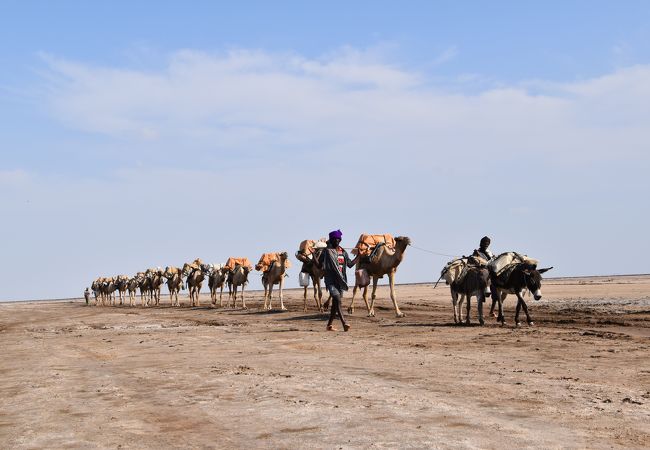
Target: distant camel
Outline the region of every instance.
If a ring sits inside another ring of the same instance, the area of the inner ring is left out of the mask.
[[[140,290],[141,305],[144,307],[148,306],[149,302],[150,292],[151,288],[150,279],[144,272],[139,272],[136,276],[138,283],[138,287]]]
[[[363,287],[363,298],[368,311],[368,316],[375,316],[374,304],[378,279],[384,275],[388,275],[390,287],[390,296],[394,306],[396,317],[404,317],[405,314],[401,312],[397,304],[394,286],[394,278],[396,270],[403,259],[405,250],[410,243],[410,238],[400,236],[395,239],[395,250],[392,251],[385,247],[379,250],[381,253],[375,262],[370,262],[366,258],[362,258],[357,264],[357,269],[365,269],[370,277],[372,277],[373,286],[371,299],[371,303],[368,305],[367,296],[367,286]],[[352,300],[348,311],[351,315],[354,311],[354,301],[356,293],[360,286],[354,286]]]
[[[242,305],[243,309],[247,309],[245,302],[244,294],[244,290],[245,286],[248,282],[248,276],[250,271],[250,267],[246,267],[239,264],[237,264],[233,270],[229,272],[227,280],[229,292],[229,296],[232,300],[232,307],[235,308],[236,304],[237,290],[238,286],[241,286],[241,293]]]
[[[95,300],[95,306],[97,306],[100,301],[103,305],[102,288],[103,278],[99,277],[91,284],[91,288],[93,292]]]
[[[103,295],[105,300],[108,305],[115,306],[115,295],[114,293],[116,288],[115,285],[115,281],[113,277],[105,278],[102,288]]]
[[[133,277],[128,280],[127,285],[128,292],[129,294],[130,306],[135,306],[135,299],[138,286],[138,281],[136,277]]]
[[[161,286],[164,284],[163,271],[161,268],[157,268],[151,270],[149,274],[150,280],[150,287],[154,306],[159,306],[160,300],[161,290]]]
[[[167,285],[169,290],[170,300],[172,306],[181,306],[178,298],[178,294],[183,284],[181,269],[174,267],[167,266],[162,276],[167,279]]]
[[[116,277],[116,280],[115,285],[117,292],[118,290],[119,298],[119,304],[123,306],[126,293],[129,277],[125,275],[120,275]]]
[[[211,298],[212,305],[216,305],[216,301],[217,289],[220,289],[219,298],[220,303],[220,307],[223,307],[222,297],[223,293],[223,289],[226,283],[227,278],[227,274],[225,268],[221,265],[214,266],[213,265],[209,274],[208,282],[208,286],[210,290]]]
[[[200,306],[200,292],[205,275],[209,269],[209,265],[202,264],[199,269],[193,269],[188,277],[186,281],[189,289],[190,305],[191,307],[196,306]]]
[[[285,275],[288,261],[287,262],[288,256],[286,252],[283,252],[278,255],[279,260],[272,263],[268,270],[263,273],[262,278],[262,283],[264,287],[264,305],[263,309],[267,310],[271,310],[272,294],[274,284],[279,284],[279,288],[280,310],[287,310],[283,303],[283,288]],[[268,307],[267,304],[267,299],[268,301]]]
[[[324,275],[323,270],[317,267],[313,262],[313,260],[303,253],[299,251],[295,255],[298,260],[303,263],[301,271],[308,274],[312,282],[314,299],[317,307],[320,312],[324,310],[322,302],[323,293],[321,286],[321,281]],[[308,286],[305,285],[303,295],[303,310],[307,312],[307,296]],[[312,258],[318,258],[323,250],[321,249],[313,249]]]

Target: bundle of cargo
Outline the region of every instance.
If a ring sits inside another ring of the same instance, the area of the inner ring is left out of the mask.
[[[254,268],[258,271],[264,272],[268,271],[273,263],[280,263],[281,259],[281,253],[264,253]],[[291,267],[291,264],[289,260],[286,260],[285,264],[285,268]]]
[[[251,272],[253,268],[249,260],[245,257],[230,257],[227,261],[224,267],[227,271],[233,271],[238,264],[246,268]]]
[[[359,254],[360,256],[368,258],[371,263],[376,262],[384,251],[388,251],[392,255],[395,251],[395,240],[391,234],[362,234],[359,239],[352,252],[354,254]]]
[[[298,253],[297,251],[296,256],[301,262],[305,263],[313,258],[313,254],[317,249],[326,247],[325,239],[321,239],[317,241],[313,240],[305,240],[300,243]]]
[[[184,275],[188,275],[190,273],[194,270],[199,270],[201,267],[203,263],[201,259],[200,258],[196,258],[192,263],[186,263],[183,265],[182,272]]]
[[[539,261],[526,255],[523,255],[516,252],[505,252],[494,258],[488,263],[488,267],[491,272],[499,276],[508,269],[512,268],[518,264],[527,264],[531,266],[531,268],[536,268]]]
[[[473,256],[467,257],[463,256],[452,260],[448,262],[441,272],[440,278],[444,278],[447,285],[450,285],[454,283],[461,283],[463,280],[469,266],[473,266],[484,267],[488,265],[488,261],[478,256]]]

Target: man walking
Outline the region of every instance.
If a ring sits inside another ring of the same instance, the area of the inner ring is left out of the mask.
[[[329,233],[329,239],[327,242],[327,246],[322,252],[318,260],[314,259],[315,264],[324,271],[324,279],[326,288],[331,296],[332,302],[330,317],[327,326],[327,331],[337,331],[333,326],[334,318],[338,315],[342,323],[344,331],[350,330],[350,325],[346,323],[341,310],[341,304],[344,291],[348,290],[346,267],[350,268],[355,265],[359,257],[358,255],[352,260],[350,260],[348,253],[339,245],[342,239],[342,233],[339,229]]]

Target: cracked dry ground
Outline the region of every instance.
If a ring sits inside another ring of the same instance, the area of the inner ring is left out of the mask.
[[[379,288],[377,318],[367,318],[362,306],[350,319],[351,332],[325,333],[325,317],[313,309],[302,312],[302,291],[286,291],[288,311],[260,312],[261,293],[248,294],[249,311],[209,308],[209,295],[203,295],[203,308],[171,308],[167,298],[159,308],[87,307],[80,301],[0,304],[0,334],[3,352],[0,367],[0,448],[261,448],[524,448],[642,448],[650,445],[650,276],[547,279],[542,302],[528,301],[536,326],[512,327],[514,300],[506,300],[507,326],[500,327],[490,318],[485,326],[455,326],[446,286],[404,285],[396,287],[405,318],[395,319],[385,287]]]

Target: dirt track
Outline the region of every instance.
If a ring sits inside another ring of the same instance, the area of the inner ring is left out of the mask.
[[[167,448],[171,447],[372,448],[606,448],[650,446],[650,276],[547,280],[543,289],[545,297],[541,302],[528,301],[536,326],[513,328],[514,300],[506,300],[507,327],[500,327],[490,318],[485,327],[454,327],[447,287],[426,285],[398,286],[399,304],[408,317],[395,319],[385,287],[379,290],[377,318],[366,318],[362,307],[351,318],[352,332],[325,333],[325,317],[313,311],[302,313],[302,292],[287,291],[289,312],[260,313],[261,293],[248,295],[250,310],[167,307],[156,308],[86,307],[82,301],[0,304],[0,331],[3,353],[0,367],[0,448]]]

